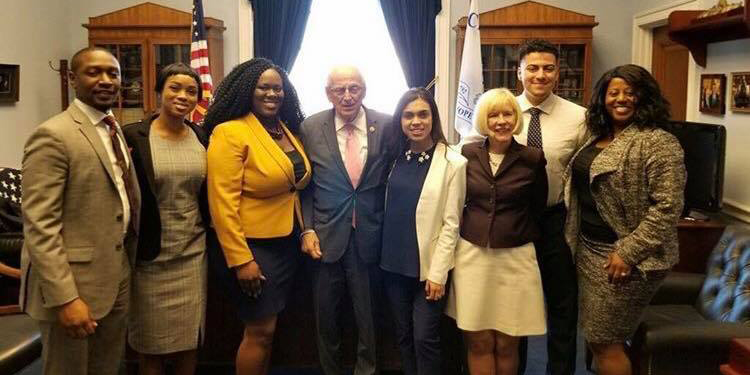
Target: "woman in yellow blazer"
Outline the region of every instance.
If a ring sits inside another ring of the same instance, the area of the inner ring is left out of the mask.
[[[278,313],[284,309],[289,290],[300,262],[299,228],[303,227],[298,191],[306,186],[311,176],[311,167],[300,143],[295,136],[303,119],[297,95],[284,70],[266,59],[256,58],[237,66],[222,82],[217,89],[214,102],[206,114],[205,125],[211,135],[207,155],[209,209],[224,256],[209,254],[209,260],[237,308],[238,313],[245,326],[243,338],[236,356],[237,374],[265,374],[267,370]]]

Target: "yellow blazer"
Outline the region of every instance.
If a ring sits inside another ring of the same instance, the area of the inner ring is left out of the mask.
[[[303,229],[298,191],[306,186],[311,176],[311,165],[300,143],[282,123],[283,130],[297,151],[302,155],[306,170],[304,177],[295,183],[293,165],[289,158],[270,136],[252,113],[247,116],[220,124],[212,132],[207,153],[207,180],[209,208],[215,229],[229,267],[233,267],[252,261],[254,257],[246,242],[246,238],[271,238],[289,235],[292,231],[295,215]]]

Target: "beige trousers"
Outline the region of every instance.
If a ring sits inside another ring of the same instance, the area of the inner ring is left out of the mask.
[[[130,267],[125,257],[119,292],[112,309],[107,315],[97,321],[98,325],[94,334],[84,339],[77,339],[69,337],[63,327],[56,321],[39,321],[43,347],[42,356],[44,375],[117,375],[123,358],[127,324],[127,316],[129,304],[130,280]]]

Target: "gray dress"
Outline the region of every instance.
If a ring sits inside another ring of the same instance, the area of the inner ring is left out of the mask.
[[[165,354],[197,348],[202,332],[205,314],[207,279],[205,252],[205,233],[199,209],[198,195],[206,174],[206,162],[205,149],[191,130],[186,138],[177,141],[165,140],[151,131],[149,138],[153,163],[155,184],[155,194],[159,208],[162,230],[161,249],[158,257],[151,261],[139,261],[136,265],[132,281],[132,303],[130,309],[129,342],[132,348],[141,353],[152,354]]]

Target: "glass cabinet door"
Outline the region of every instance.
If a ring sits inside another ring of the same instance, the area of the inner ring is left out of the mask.
[[[557,89],[555,91],[559,96],[580,105],[584,105],[584,72],[585,50],[585,45],[560,45],[560,55],[559,59],[560,73]]]
[[[517,80],[517,70],[519,65],[518,56],[518,45],[506,44],[486,44],[481,46],[483,76],[485,90],[500,87],[506,87],[518,96],[523,92],[522,82]],[[560,53],[559,60],[559,78],[555,93],[563,98],[582,105],[584,100],[585,68],[585,44],[564,44],[558,45]]]
[[[114,107],[113,111],[119,123],[123,125],[141,120],[144,116],[144,80],[142,52],[142,46],[139,44],[106,44],[104,45],[97,45],[108,50],[118,59],[121,69],[121,87],[118,101]]]
[[[169,64],[180,62],[190,65],[190,44],[155,44],[153,52],[154,71],[154,77],[150,87],[155,87],[160,71]],[[159,96],[155,95],[153,100],[149,103],[154,106],[154,109],[158,109],[160,105],[159,100]]]
[[[190,65],[190,44],[158,44],[154,46],[154,59],[156,76],[158,77],[158,73],[166,66],[173,63],[180,62]]]
[[[518,45],[482,45],[481,49],[483,73],[484,84],[485,90],[501,87],[509,88],[516,96],[524,90],[517,80],[517,69],[518,65],[517,56]]]

